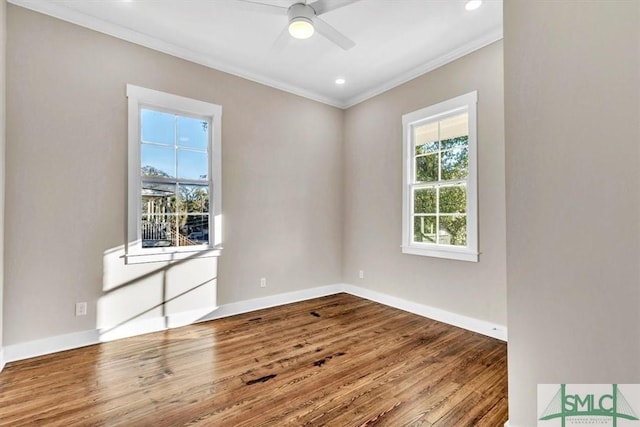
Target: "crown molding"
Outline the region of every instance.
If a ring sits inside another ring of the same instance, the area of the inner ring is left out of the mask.
[[[376,96],[486,46],[503,38],[503,28],[497,28],[481,37],[461,46],[454,50],[410,70],[394,78],[351,98],[343,99],[328,97],[260,74],[252,73],[216,59],[204,53],[170,43],[156,37],[150,36],[47,1],[27,0],[6,0],[9,3],[108,35],[182,59],[280,90],[318,102],[342,109],[346,109]]]
[[[20,0],[7,0],[8,3],[40,13],[108,35],[154,50],[245,79],[338,108],[344,108],[344,102],[279,81],[268,77],[243,70],[215,59],[203,53],[167,42],[161,39],[138,32],[70,9],[48,1]]]
[[[342,108],[347,109],[396,87],[458,59],[502,39],[503,37],[503,28],[497,28],[481,37],[463,45],[448,53],[429,61],[402,74],[382,84],[346,100]]]

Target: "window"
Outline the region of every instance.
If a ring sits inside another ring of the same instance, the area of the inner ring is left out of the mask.
[[[403,115],[403,253],[421,255],[478,262],[477,227],[477,198],[476,167],[477,163],[476,118],[477,91],[476,91]]]
[[[127,85],[129,116],[128,240],[127,249],[127,263],[165,261],[197,256],[218,256],[221,248],[221,182],[221,106],[131,85]]]

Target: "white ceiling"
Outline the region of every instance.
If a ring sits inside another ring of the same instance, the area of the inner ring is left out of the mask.
[[[485,0],[480,8],[474,11],[465,11],[465,0],[362,0],[322,15],[323,19],[357,43],[355,47],[346,52],[317,33],[306,41],[290,38],[282,50],[274,49],[273,45],[287,24],[286,15],[279,16],[261,13],[236,0],[24,0],[8,0],[13,3],[189,60],[342,108],[348,107],[502,38],[502,0]],[[287,6],[303,0],[260,0],[265,3]],[[336,77],[345,77],[346,84],[339,86],[335,84]]]

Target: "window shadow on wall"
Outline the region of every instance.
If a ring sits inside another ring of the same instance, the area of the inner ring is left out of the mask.
[[[106,341],[191,324],[217,308],[217,257],[199,258],[197,254],[187,258],[169,262],[160,262],[141,264],[125,264],[124,245],[105,251],[103,257],[103,295],[99,298],[97,306],[97,325],[100,341]]]

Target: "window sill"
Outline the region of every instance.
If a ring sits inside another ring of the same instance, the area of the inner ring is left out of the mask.
[[[125,255],[125,264],[135,264],[159,262],[167,262],[181,260],[215,257],[220,256],[223,248],[219,246],[217,247],[188,251],[156,252],[146,253],[141,251]]]
[[[478,262],[479,253],[465,249],[447,248],[426,247],[408,246],[402,246],[402,253],[407,254],[425,256],[472,262]]]

